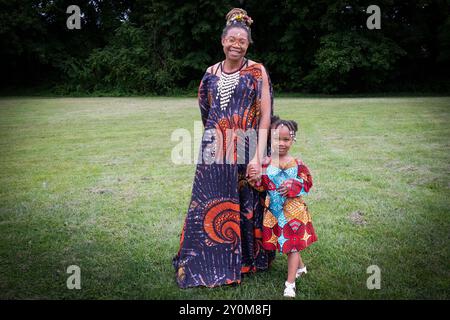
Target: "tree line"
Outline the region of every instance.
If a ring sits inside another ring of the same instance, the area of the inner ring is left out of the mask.
[[[225,22],[225,14],[233,7],[243,7],[253,19],[252,36],[255,43],[249,47],[248,58],[264,63],[270,74],[275,90],[285,92],[338,93],[409,92],[450,92],[450,2],[445,0],[421,1],[377,0],[376,4],[380,9],[380,29],[368,29],[367,20],[372,14],[365,12],[374,1],[327,1],[323,0],[309,1],[291,0],[201,1],[123,0],[112,1],[92,0],[0,0],[0,63],[2,88],[29,88],[44,87],[56,93],[67,94],[77,93],[144,94],[174,94],[195,90],[207,66],[224,59],[220,38]],[[69,29],[66,24],[70,14],[65,11],[73,3],[81,9],[80,29]]]

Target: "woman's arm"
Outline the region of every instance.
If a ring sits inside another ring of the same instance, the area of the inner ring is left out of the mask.
[[[262,65],[262,76],[263,84],[262,82],[261,110],[259,126],[258,135],[258,160],[263,159],[266,153],[268,134],[271,122],[271,99],[270,94],[269,83],[267,73],[264,67]]]
[[[268,138],[268,133],[270,128],[271,114],[271,104],[270,89],[269,85],[268,76],[264,66],[261,66],[262,76],[262,84],[260,92],[261,96],[260,107],[260,116],[258,134],[257,151],[253,159],[249,163],[247,170],[250,180],[255,180],[261,173],[261,159],[263,159],[266,153],[267,144]]]

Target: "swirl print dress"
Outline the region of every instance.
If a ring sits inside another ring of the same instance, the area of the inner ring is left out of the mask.
[[[295,158],[283,166],[277,167],[272,165],[270,159],[268,164],[262,165],[265,170],[261,178],[261,182],[255,187],[261,190],[267,190],[268,194],[266,198],[263,222],[263,247],[267,250],[277,250],[281,253],[287,254],[291,252],[301,251],[317,240],[317,237],[313,227],[310,213],[306,204],[303,199],[303,195],[307,195],[313,184],[312,177],[306,165],[300,160]],[[288,192],[287,197],[282,196],[277,190],[283,182],[289,179],[294,179],[292,186]]]
[[[223,140],[219,152],[224,157],[231,157],[237,160],[236,149],[242,146],[240,135],[228,136],[224,133],[229,129],[245,131],[249,129],[258,130],[259,126],[262,90],[262,65],[258,63],[239,69],[239,77],[227,104],[226,108],[221,107],[218,85],[220,77],[207,71],[200,82],[198,97],[201,115],[205,130],[202,137],[199,159],[197,164],[190,203],[180,238],[180,247],[177,254],[173,259],[177,284],[181,288],[202,286],[211,287],[227,284],[240,283],[242,274],[267,269],[275,256],[274,252],[266,251],[262,246],[262,229],[263,215],[266,192],[257,190],[248,184],[245,175],[248,162],[251,158],[250,150],[245,150],[245,158],[235,163],[204,163],[201,152],[207,152],[211,145],[211,136],[206,133],[210,129],[223,133]],[[271,113],[273,116],[273,104],[272,87],[269,80],[271,107]],[[227,138],[232,139],[234,143],[228,143],[233,148],[227,148]]]

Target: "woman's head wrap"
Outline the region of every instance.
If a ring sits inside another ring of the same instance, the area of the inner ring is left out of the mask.
[[[251,28],[250,27],[253,22],[253,21],[250,16],[248,16],[246,11],[244,9],[238,8],[233,8],[226,16],[226,26],[229,26],[235,24],[240,24],[247,28]]]

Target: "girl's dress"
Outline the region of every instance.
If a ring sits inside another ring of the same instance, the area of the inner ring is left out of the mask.
[[[264,206],[266,193],[257,191],[248,184],[245,176],[247,165],[250,160],[249,150],[246,150],[245,159],[235,163],[203,163],[202,153],[209,150],[212,137],[207,134],[208,128],[222,132],[223,139],[227,138],[226,129],[245,131],[252,128],[258,134],[262,92],[262,64],[244,65],[239,72],[237,83],[225,107],[218,87],[220,78],[214,71],[205,73],[199,87],[198,97],[201,115],[205,130],[203,134],[198,164],[197,164],[190,203],[180,238],[180,245],[178,253],[173,259],[177,284],[182,288],[201,286],[213,287],[225,284],[240,283],[242,274],[267,269],[275,256],[274,252],[264,250],[262,246],[263,234],[262,227]],[[224,146],[220,153],[227,158],[230,153],[225,140],[218,144]],[[235,156],[239,137],[234,136],[234,143],[228,144],[234,147]],[[271,115],[273,115],[272,87],[269,79],[269,85],[271,100]]]
[[[317,240],[317,237],[313,227],[311,217],[306,204],[302,197],[308,193],[313,184],[312,177],[306,165],[300,159],[294,159],[279,168],[271,164],[271,158],[263,166],[264,172],[259,183],[254,187],[260,190],[267,190],[268,194],[266,198],[263,222],[263,247],[267,250],[277,250],[281,253],[288,253],[297,251],[301,251]],[[294,180],[287,197],[282,196],[276,189],[280,187],[282,183],[290,178]]]

